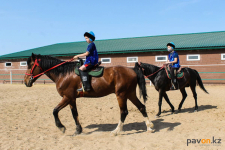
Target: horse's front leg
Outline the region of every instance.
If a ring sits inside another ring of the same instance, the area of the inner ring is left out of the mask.
[[[60,103],[54,108],[53,113],[55,120],[56,125],[64,134],[66,129],[65,127],[61,122],[58,116],[59,111],[65,107],[70,103],[70,99],[65,96],[64,96]]]
[[[161,89],[159,91],[159,98],[158,105],[159,109],[157,115],[156,113],[156,118],[158,118],[160,116],[161,112],[162,99],[165,91]]]
[[[114,136],[118,135],[122,130],[123,132],[123,128],[124,122],[125,121],[127,114],[128,116],[127,103],[127,98],[126,98],[122,96],[117,96],[117,99],[119,104],[121,117],[120,116],[120,120],[116,128],[116,129],[111,132],[111,135],[116,135]]]
[[[169,105],[171,108],[172,113],[174,113],[174,107],[171,103],[165,91],[164,96],[164,97],[166,101]]]
[[[77,99],[73,100],[70,102],[70,106],[73,117],[75,121],[76,126],[76,130],[74,134],[72,135],[75,136],[81,133],[82,132],[82,128],[78,118],[78,114],[76,104],[76,100]]]

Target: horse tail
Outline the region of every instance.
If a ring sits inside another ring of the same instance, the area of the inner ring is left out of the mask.
[[[140,67],[138,63],[136,61],[135,66],[133,69],[137,75],[137,80],[139,88],[140,98],[142,95],[145,103],[147,101],[147,99],[146,84],[144,76]]]
[[[198,72],[197,71],[193,69],[197,76],[197,80],[199,85],[202,90],[209,94],[205,88],[203,84],[200,76]]]

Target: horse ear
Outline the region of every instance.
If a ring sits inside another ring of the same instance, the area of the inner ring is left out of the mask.
[[[33,53],[32,52],[31,60],[34,61],[36,57],[37,56]]]
[[[140,63],[137,62],[136,65],[138,67],[140,67]]]

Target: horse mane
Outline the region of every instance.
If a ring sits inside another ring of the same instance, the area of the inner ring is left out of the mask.
[[[54,57],[46,55],[35,55],[34,53],[34,55],[36,59],[40,59],[39,64],[44,71],[63,62],[65,62]],[[58,76],[61,75],[65,76],[65,75],[69,73],[74,72],[74,70],[77,64],[77,62],[68,62],[66,63],[61,65],[49,71],[49,73],[52,73]],[[27,61],[28,67],[29,68],[31,68],[30,64],[31,62],[31,57],[33,56],[29,57]]]
[[[141,67],[144,68],[147,74],[151,74],[159,70],[160,68],[160,67],[150,64],[145,63],[141,63]]]

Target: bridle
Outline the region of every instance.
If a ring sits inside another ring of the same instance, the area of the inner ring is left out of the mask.
[[[43,73],[44,71],[43,70],[40,66],[38,62],[42,61],[40,60],[42,59],[35,59],[35,61],[30,73],[31,74],[25,73],[25,74],[29,76],[31,76],[31,80],[37,77],[38,77],[39,74],[35,76],[33,76],[33,72],[36,66],[37,66],[41,69],[39,70],[42,70]]]
[[[30,80],[32,80],[40,76],[53,69],[59,66],[68,62],[70,62],[74,60],[74,58],[69,59],[71,60],[65,61],[55,66],[53,66],[53,67],[48,69],[44,71],[40,66],[38,62],[42,61],[40,60],[42,59],[35,59],[35,61],[30,73],[31,74],[25,73],[25,74],[32,77],[31,78]],[[34,76],[33,73],[34,70],[36,66],[40,68],[41,71],[42,69],[42,73],[38,73],[40,74]]]
[[[164,68],[164,67],[163,65],[160,69],[153,73],[145,77],[147,78],[155,74]]]
[[[147,78],[155,74],[164,68],[164,64],[160,69],[153,73],[149,75],[145,76]],[[141,64],[140,65],[141,67]]]

